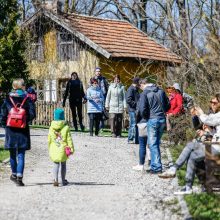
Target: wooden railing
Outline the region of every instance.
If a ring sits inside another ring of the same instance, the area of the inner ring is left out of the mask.
[[[56,102],[38,101],[34,104],[36,104],[36,119],[34,120],[32,124],[35,125],[40,125],[49,126],[51,122],[53,119],[53,113],[55,109],[59,107],[62,108],[62,107],[61,103]],[[65,113],[65,120],[69,123],[67,124],[72,125],[72,114],[68,102],[66,102],[66,105],[64,109]],[[89,123],[88,117],[86,109],[87,105],[85,105],[87,104],[83,105],[82,116],[83,114],[83,122],[86,127],[88,127]],[[123,129],[127,125],[128,115],[124,115],[123,124]],[[108,120],[105,123],[108,128],[110,124]]]

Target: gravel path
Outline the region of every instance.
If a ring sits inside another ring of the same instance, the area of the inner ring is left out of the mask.
[[[47,130],[31,130],[32,150],[27,152],[26,159],[26,165],[24,181],[26,187],[17,187],[9,180],[10,170],[8,165],[0,169],[0,220],[26,220],[31,219],[35,220],[74,219],[80,219],[99,220],[111,219],[118,220],[123,219],[127,220],[134,219],[163,220],[182,219],[181,211],[176,198],[172,195],[175,188],[172,180],[161,180],[157,176],[133,171],[132,166],[137,164],[138,152],[138,145],[127,145],[125,138],[115,139],[108,137],[90,137],[86,134],[74,133],[72,135],[76,151],[73,157],[68,160],[67,165],[67,178],[70,183],[68,186],[56,188],[52,186],[52,173],[53,163],[49,160],[47,148]],[[165,152],[162,148],[162,156]],[[1,128],[0,132],[2,135],[3,131]]]

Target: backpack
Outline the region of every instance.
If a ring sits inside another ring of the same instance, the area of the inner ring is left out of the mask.
[[[15,104],[12,98],[10,96],[9,98],[13,106],[9,112],[8,114],[6,126],[16,128],[24,128],[26,127],[26,123],[27,117],[26,111],[23,107],[24,104],[27,99],[27,95],[22,102],[21,104],[19,103]]]

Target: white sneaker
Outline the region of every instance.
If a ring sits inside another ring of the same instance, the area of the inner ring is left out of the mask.
[[[161,174],[159,174],[157,175],[161,178],[174,178],[176,175],[176,171],[177,171],[176,167],[173,166],[171,167],[166,171]]]
[[[187,186],[184,187],[184,188],[179,191],[175,192],[174,191],[174,195],[188,195],[193,193],[193,191],[191,187]]]
[[[143,171],[144,169],[144,165],[141,165],[139,164],[135,166],[134,165],[132,169],[138,171]]]

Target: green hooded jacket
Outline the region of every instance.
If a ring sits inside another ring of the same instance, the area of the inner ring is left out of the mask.
[[[49,131],[48,137],[49,149],[49,153],[50,159],[54,162],[65,162],[68,158],[66,155],[65,151],[65,147],[67,146],[71,148],[72,153],[74,153],[74,146],[72,140],[69,126],[67,125],[65,121],[52,121],[51,124]]]

